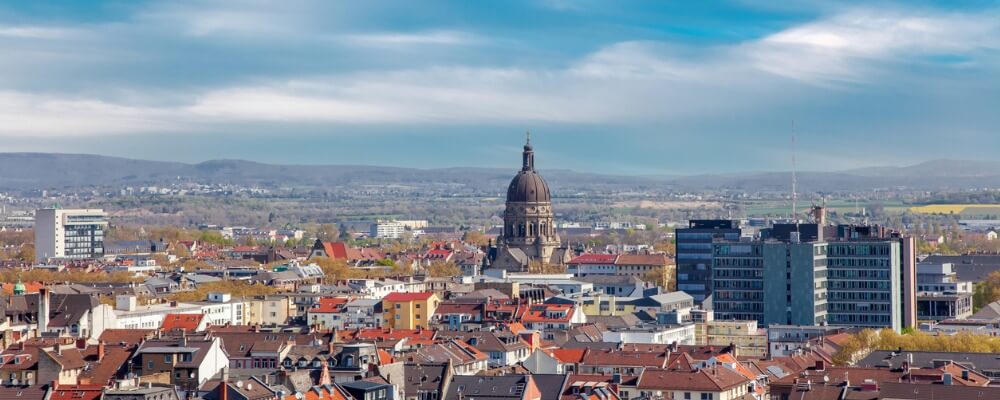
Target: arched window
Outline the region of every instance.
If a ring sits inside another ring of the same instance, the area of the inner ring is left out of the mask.
[[[518,225],[518,237],[524,237],[525,235],[525,227],[523,223]]]
[[[547,228],[545,221],[540,223],[539,233],[544,236],[548,236],[550,234],[549,233],[546,228]]]
[[[529,237],[533,237],[536,236],[536,227],[534,223],[530,223],[528,227],[528,235]]]

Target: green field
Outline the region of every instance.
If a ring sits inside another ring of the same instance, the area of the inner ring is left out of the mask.
[[[761,201],[757,202],[749,202],[743,204],[748,216],[787,215],[791,214],[791,205],[789,201]],[[839,213],[853,213],[865,207],[869,202],[858,201],[856,210],[854,201],[846,200],[827,200],[826,205],[828,211],[833,211]],[[910,207],[898,201],[887,201],[880,203],[887,212],[897,212],[902,213]],[[798,212],[803,216],[813,204],[809,201],[800,200],[798,203]]]

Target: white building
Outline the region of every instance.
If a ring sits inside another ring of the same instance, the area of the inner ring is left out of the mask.
[[[108,225],[108,215],[101,209],[69,209],[47,208],[36,210],[35,221],[35,256],[36,262],[43,262],[50,258],[99,258],[104,256],[104,232]]]
[[[377,238],[396,239],[400,238],[406,230],[406,225],[397,221],[379,221],[371,225],[370,232],[370,236]]]
[[[196,314],[201,313],[202,308],[199,304],[179,303],[165,303],[139,306],[137,303],[136,297],[132,295],[120,295],[116,297],[116,306],[114,312],[116,321],[113,326],[119,329],[155,329],[160,328],[164,319],[167,314]]]
[[[695,335],[695,324],[685,324],[683,325],[677,325],[657,326],[636,328],[610,329],[602,332],[604,342],[636,343],[649,344],[668,344],[675,343],[685,345],[692,345],[696,344]]]

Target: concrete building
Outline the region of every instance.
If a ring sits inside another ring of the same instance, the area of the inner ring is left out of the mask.
[[[71,258],[75,259],[98,258],[104,256],[104,232],[108,225],[108,216],[102,209],[69,209],[47,208],[37,210],[35,218],[35,256],[36,262],[43,262],[50,258]]]
[[[891,328],[898,331],[910,320],[906,315],[916,308],[913,286],[915,281],[912,239],[896,236],[878,227],[858,226],[821,227],[817,224],[777,224],[761,231],[760,238],[733,240],[724,238],[714,239],[708,261],[711,268],[712,306],[717,320],[755,320],[764,324],[815,325],[825,324]]]
[[[699,305],[712,293],[712,245],[715,240],[738,241],[742,233],[738,221],[728,220],[691,220],[687,228],[676,229],[676,251],[677,289],[689,293]]]
[[[383,239],[399,239],[406,230],[406,225],[400,222],[394,221],[379,221],[371,225],[370,234],[371,237]]]
[[[846,331],[844,327],[826,326],[779,325],[770,325],[767,329],[769,352],[770,357],[785,357],[796,353],[809,347],[810,341],[821,337]]]

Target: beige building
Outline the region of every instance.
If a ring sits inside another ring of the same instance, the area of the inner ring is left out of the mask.
[[[708,345],[724,347],[733,344],[737,345],[739,356],[762,357],[766,356],[768,347],[768,337],[765,329],[759,329],[756,320],[727,321],[710,321],[696,324],[696,344],[701,345]]]
[[[292,314],[292,306],[289,296],[261,296],[245,300],[243,309],[245,314],[244,319],[245,323],[249,325],[285,325]]]

